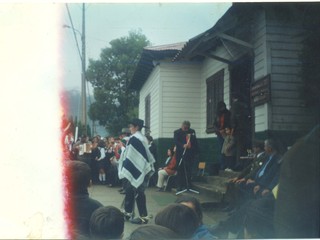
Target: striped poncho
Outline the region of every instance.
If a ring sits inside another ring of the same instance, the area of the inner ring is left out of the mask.
[[[142,133],[138,131],[130,137],[125,150],[121,155],[119,162],[119,167],[118,174],[120,179],[126,178],[131,184],[133,187],[137,188],[144,182],[145,176],[147,176],[154,172],[153,164],[155,160],[153,156],[149,150],[146,138],[142,134]]]

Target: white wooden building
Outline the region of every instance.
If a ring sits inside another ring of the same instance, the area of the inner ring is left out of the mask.
[[[235,3],[211,29],[191,39],[185,44],[175,44],[164,46],[145,48],[131,85],[140,93],[139,117],[145,120],[158,144],[158,150],[165,153],[167,148],[173,141],[173,131],[180,127],[182,120],[189,120],[197,133],[201,148],[201,161],[215,162],[216,146],[212,126],[216,103],[222,99],[230,107],[231,93],[236,92],[240,93],[251,111],[248,121],[251,131],[247,134],[252,138],[261,138],[274,137],[288,145],[292,144],[295,139],[305,133],[313,123],[315,117],[304,107],[304,101],[300,96],[300,92],[303,82],[300,74],[301,68],[301,62],[299,56],[302,50],[303,28],[303,14],[309,6],[304,4],[294,3],[279,4],[273,3]],[[146,58],[149,62],[149,68],[145,68]]]

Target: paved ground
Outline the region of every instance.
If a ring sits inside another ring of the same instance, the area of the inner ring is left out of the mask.
[[[92,198],[97,200],[101,202],[105,206],[111,205],[120,208],[122,202],[124,198],[124,195],[121,195],[118,191],[121,187],[115,187],[111,188],[106,186],[94,185],[89,188],[89,193]],[[176,198],[174,188],[172,192],[157,192],[155,187],[151,187],[146,190],[147,206],[148,211],[149,215],[155,216],[160,209],[164,207],[168,204],[173,203],[177,197]],[[225,218],[226,214],[219,211],[215,208],[211,206],[203,209],[203,222],[206,224],[211,225],[216,223]],[[125,222],[125,232],[124,237],[127,237],[133,230],[140,225],[131,224],[130,222]],[[204,194],[184,193],[182,194],[191,194],[196,197],[200,199],[205,198]],[[150,224],[154,224],[154,219],[151,219]]]

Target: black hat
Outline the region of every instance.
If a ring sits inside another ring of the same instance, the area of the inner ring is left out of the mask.
[[[121,133],[124,134],[130,134],[130,129],[128,128],[122,128]]]
[[[141,129],[146,126],[144,126],[144,121],[140,119],[136,118],[133,119],[128,123],[131,124],[134,126],[139,126],[140,130]]]

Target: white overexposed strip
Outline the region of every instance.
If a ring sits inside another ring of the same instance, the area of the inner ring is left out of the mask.
[[[60,37],[59,32],[61,28],[60,15],[63,5],[49,3],[17,4],[8,3],[0,5],[0,50],[1,86],[0,90],[1,116],[0,124],[2,137],[1,142],[1,172],[0,177],[2,185],[2,194],[0,208],[0,239],[8,239],[44,238],[42,239],[66,238],[66,224],[64,224],[62,170],[59,140],[61,110],[58,95],[60,77],[58,57]]]

